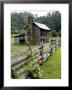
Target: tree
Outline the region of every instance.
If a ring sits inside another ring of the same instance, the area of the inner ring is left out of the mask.
[[[32,16],[34,21],[45,24],[46,25],[51,28],[52,32],[53,30],[57,30],[55,31],[60,34],[61,30],[61,13],[58,11],[53,11],[55,12],[50,13],[52,12],[48,12],[47,15],[37,17],[39,16],[37,14],[33,15],[32,13],[28,12],[19,12],[21,13],[13,12],[11,15],[11,32],[13,33],[19,33],[20,31],[21,30],[22,30],[25,25],[27,25],[28,20],[28,16]],[[17,32],[17,31],[18,31],[19,32]]]
[[[57,36],[57,34],[56,30],[52,30],[52,36],[55,37]]]
[[[11,13],[11,32],[12,34],[17,32],[17,30],[19,34],[20,30],[23,30],[23,27],[27,24],[27,20],[28,16],[31,16],[29,15],[33,16],[31,13],[27,12],[19,12],[21,13],[13,12],[15,13]]]

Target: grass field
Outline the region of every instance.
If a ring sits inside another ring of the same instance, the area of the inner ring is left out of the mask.
[[[11,52],[16,52],[17,51],[24,50],[27,46],[20,44],[18,45],[14,44],[12,45],[11,46]]]
[[[26,48],[27,46],[23,44],[15,44],[14,39],[14,37],[11,37],[11,52],[14,52],[22,50]],[[14,36],[14,35],[13,34],[13,36]]]
[[[41,70],[42,71],[43,71],[42,75],[43,74],[42,76],[44,76],[41,78],[46,79],[60,79],[61,77],[61,48],[60,48],[54,53],[53,54],[53,55],[48,58],[44,63],[44,64],[40,66]]]

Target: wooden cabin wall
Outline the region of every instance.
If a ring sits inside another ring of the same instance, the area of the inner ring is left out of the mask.
[[[34,35],[35,44],[39,45],[40,43],[40,29],[36,26],[34,26],[34,31],[35,35],[34,33],[35,37]]]

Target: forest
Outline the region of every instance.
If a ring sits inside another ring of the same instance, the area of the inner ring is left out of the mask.
[[[27,24],[27,20],[28,16],[32,16],[34,21],[37,22],[42,23],[46,25],[51,28],[52,32],[52,36],[61,36],[61,13],[58,11],[53,11],[55,12],[50,13],[52,12],[48,12],[46,15],[42,16],[38,16],[37,14],[33,14],[30,12],[18,12],[20,13],[16,12],[12,12],[11,15],[11,34],[17,34],[22,30],[23,30],[25,25]]]

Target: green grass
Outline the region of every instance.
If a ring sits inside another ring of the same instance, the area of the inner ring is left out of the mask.
[[[27,46],[23,44],[15,44],[14,37],[15,36],[19,34],[12,34],[11,39],[11,52],[14,52],[22,50],[26,48]],[[50,37],[49,41],[52,39],[60,39],[60,37]],[[31,46],[34,47],[36,46]]]
[[[58,49],[57,50],[54,54],[53,52],[53,55],[48,58],[44,63],[44,64],[40,66],[42,72],[43,71],[42,75],[43,73],[42,78],[45,79],[60,79],[61,77],[61,48],[60,48]]]
[[[12,44],[11,47],[11,52],[15,52],[18,51],[23,50],[28,46],[26,46],[22,44],[23,45],[19,44],[19,45]]]
[[[62,38],[60,37],[50,37],[49,40],[50,42],[51,39],[56,40],[60,40]]]
[[[27,46],[23,44],[15,44],[14,39],[14,37],[11,37],[11,52],[14,52],[22,50],[26,48]],[[13,36],[14,36],[14,35],[13,34]]]
[[[60,79],[61,77],[61,48],[57,49],[58,50],[54,53],[53,54],[53,55],[48,58],[44,63],[44,64],[40,66],[41,70],[42,72],[43,70],[42,75],[42,79]],[[19,44],[19,45],[14,44],[14,38],[11,38],[11,52],[15,52],[20,50],[24,50],[27,46],[23,44]],[[54,38],[53,39],[58,39],[56,38],[60,39],[60,37],[53,37]],[[49,39],[52,39],[52,36],[51,38]],[[35,46],[34,45],[34,47],[35,47]]]

